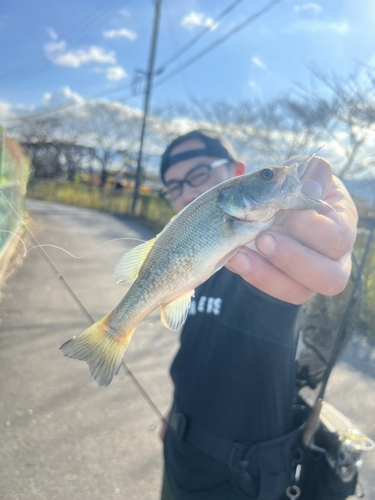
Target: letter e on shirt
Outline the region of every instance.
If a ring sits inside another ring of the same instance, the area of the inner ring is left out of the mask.
[[[222,299],[220,298],[201,296],[198,301],[192,300],[189,311],[189,315],[195,316],[197,312],[207,314],[213,314],[217,316],[220,315],[221,308],[222,304]]]

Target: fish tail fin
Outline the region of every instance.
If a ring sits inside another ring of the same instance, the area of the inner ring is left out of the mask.
[[[101,386],[108,386],[112,380],[118,373],[124,356],[131,339],[134,329],[125,333],[117,331],[108,321],[109,316],[107,315],[63,344],[60,349],[65,356],[87,362],[92,378]]]

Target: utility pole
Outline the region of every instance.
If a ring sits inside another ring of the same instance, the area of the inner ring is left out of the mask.
[[[151,92],[152,84],[157,41],[159,24],[161,5],[161,0],[156,0],[154,21],[151,45],[147,75],[147,83],[144,102],[144,108],[139,150],[136,174],[135,184],[132,203],[131,214],[134,215],[142,176],[142,159],[143,147],[149,103]]]

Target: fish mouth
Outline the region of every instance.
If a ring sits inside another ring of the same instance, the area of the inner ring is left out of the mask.
[[[230,222],[228,221],[235,222],[233,221],[240,222],[252,222],[247,219],[237,217],[228,213],[224,211],[223,214],[223,221],[226,222]]]
[[[264,223],[271,220],[274,217],[275,213],[268,213],[262,217],[252,218],[250,219],[247,214],[242,217],[243,218],[236,216],[232,215],[224,211],[223,213],[224,217],[223,218],[223,222],[237,222],[254,224],[259,223]]]

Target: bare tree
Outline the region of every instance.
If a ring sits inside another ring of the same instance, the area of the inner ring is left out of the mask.
[[[329,110],[320,103],[312,102],[304,102],[296,97],[285,97],[273,100],[258,107],[259,118],[258,133],[258,140],[259,154],[266,159],[268,163],[277,164],[294,155],[307,154],[313,152],[321,143],[324,137],[326,125],[330,117]]]
[[[76,173],[82,170],[90,170],[100,169],[101,185],[105,185],[110,168],[120,169],[129,163],[123,160],[137,152],[141,114],[136,109],[132,109],[120,103],[100,102],[89,102],[82,106],[56,114],[51,115],[20,119],[12,129],[12,134],[18,138],[25,148],[32,162],[35,177],[63,177],[73,181]]]
[[[375,166],[374,148],[375,144],[375,84],[374,69],[369,67],[356,70],[344,78],[333,75],[327,75],[312,67],[312,73],[324,86],[329,95],[329,102],[321,97],[321,93],[315,96],[315,102],[319,105],[326,103],[330,110],[331,117],[326,128],[327,140],[332,142],[332,147],[336,149],[336,159],[343,158],[341,165],[337,172],[338,177],[343,178],[369,170]]]
[[[199,100],[190,96],[189,103],[163,108],[158,116],[158,120],[163,123],[163,133],[170,136],[172,129],[174,138],[182,130],[175,130],[179,120],[182,125],[190,124],[192,128],[212,128],[229,138],[239,157],[245,161],[250,169],[256,169],[266,165],[278,164],[293,155],[310,153],[321,144],[326,125],[330,117],[329,108],[321,102],[311,102],[307,104],[302,99],[280,98],[264,103],[258,100],[250,100],[234,103],[224,100],[213,101],[207,100]]]
[[[59,117],[55,116],[38,116],[30,118],[20,118],[10,130],[10,133],[19,140],[30,159],[33,172],[36,177],[51,177],[60,175],[62,171],[62,167],[59,160],[59,156],[54,143],[59,135],[61,128],[61,123]]]
[[[136,111],[129,108],[119,103],[99,102],[89,102],[80,111],[79,115],[75,119],[75,127],[78,131],[77,136],[77,141],[91,148],[93,158],[97,161],[100,166],[101,176],[101,185],[104,186],[106,182],[109,170],[113,165],[114,160],[121,157],[121,162],[125,152],[136,150],[139,138],[140,122],[140,114]]]

